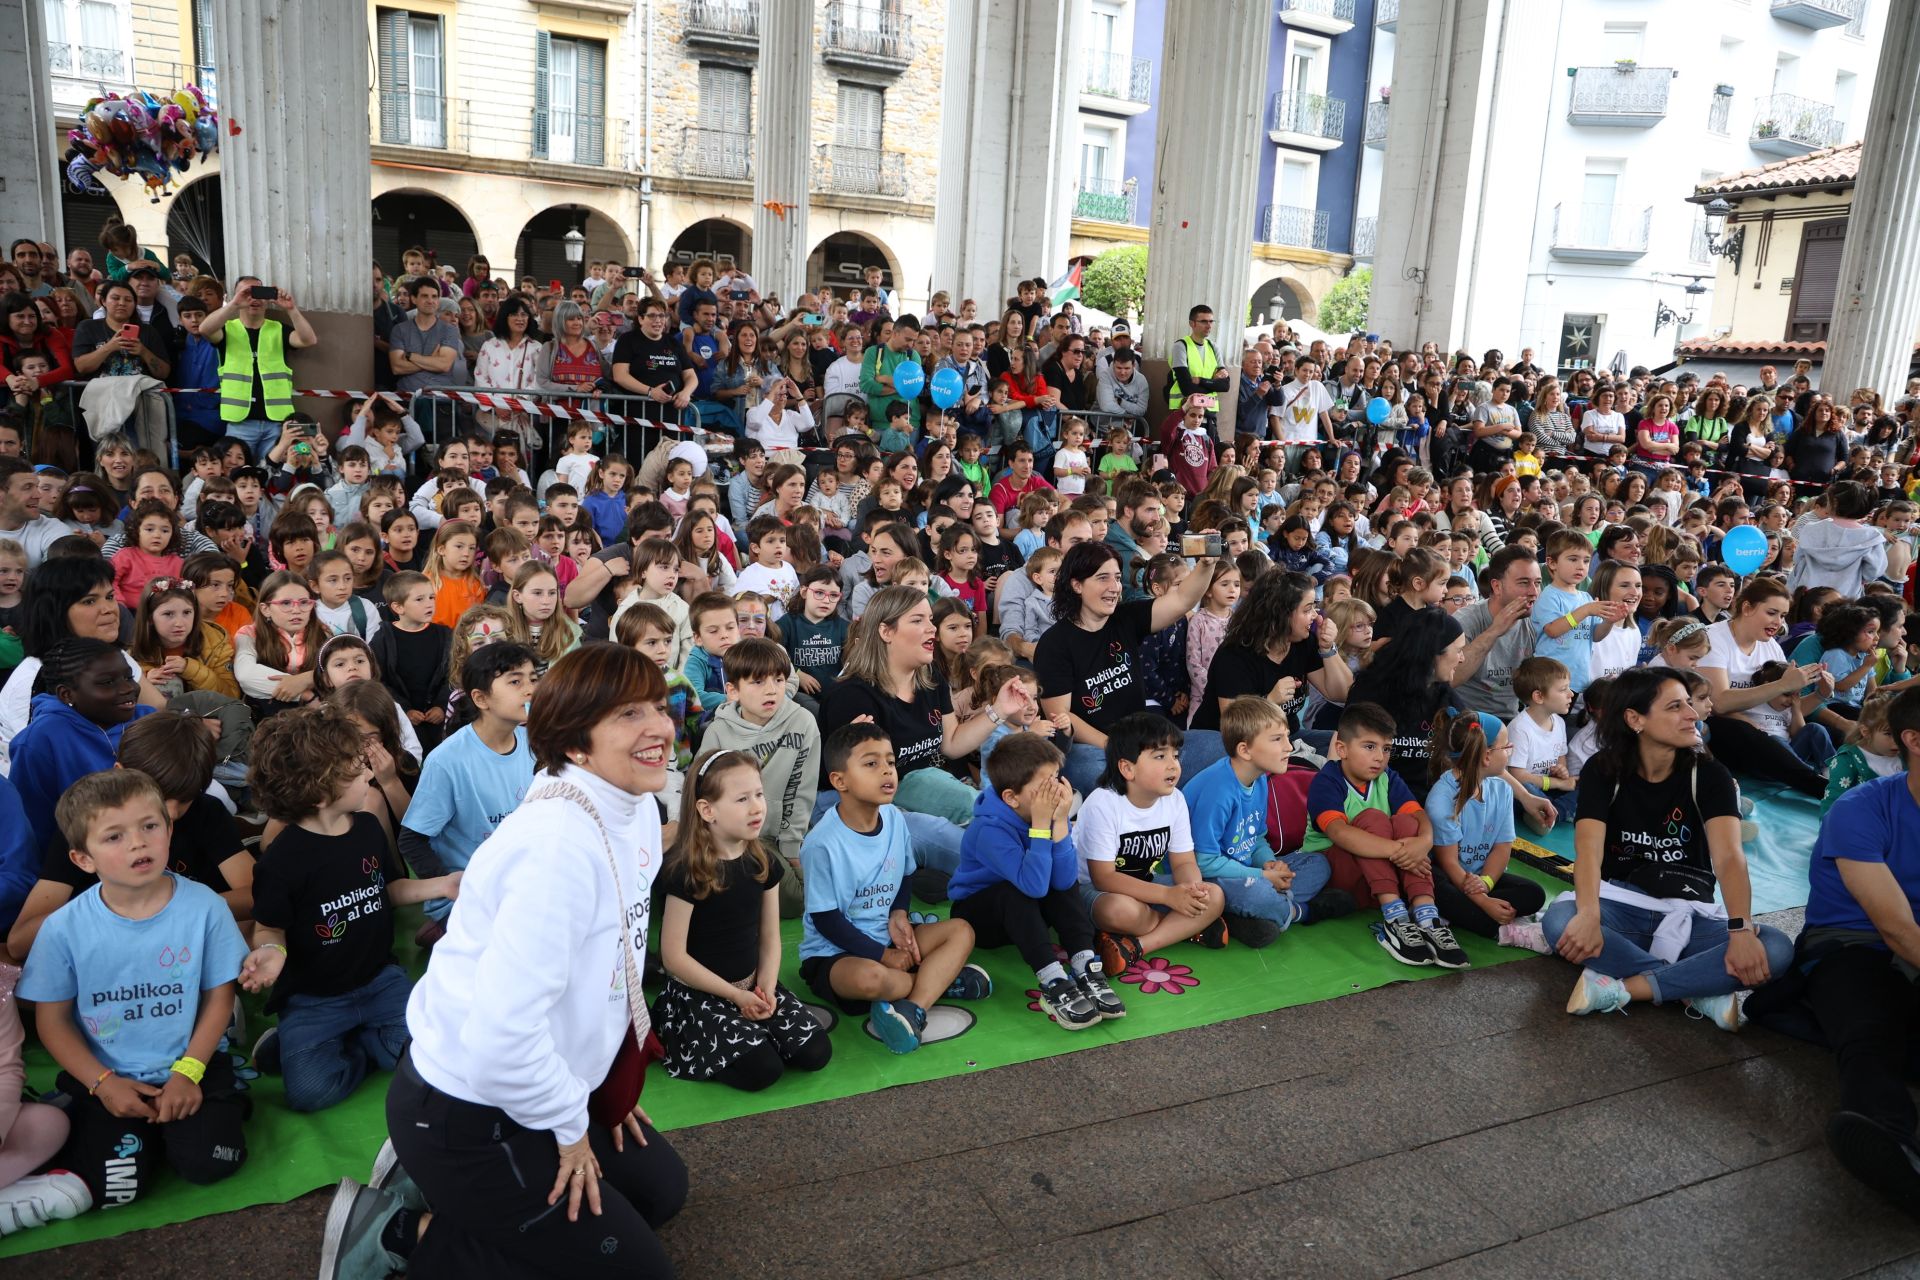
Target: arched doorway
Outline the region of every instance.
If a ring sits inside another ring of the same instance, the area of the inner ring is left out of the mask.
[[[170,266],[173,256],[184,252],[192,256],[200,270],[225,279],[226,266],[220,180],[215,173],[199,179],[176,191],[169,203],[166,224]]]
[[[529,220],[522,229],[515,249],[515,264],[520,277],[532,276],[543,289],[550,280],[559,280],[568,288],[583,281],[587,263],[596,260],[615,261],[632,266],[628,242],[614,222],[605,216],[584,206],[563,204],[543,211]],[[577,265],[567,263],[564,236],[577,228],[585,238],[582,262]]]
[[[883,284],[890,289],[900,289],[896,260],[879,242],[861,232],[841,231],[827,237],[809,255],[806,274],[809,289],[827,286],[840,290],[860,286],[867,266],[879,266],[883,273]]]
[[[1252,325],[1265,326],[1276,320],[1298,320],[1310,318],[1309,309],[1302,297],[1302,293],[1290,282],[1283,278],[1276,277],[1257,290],[1253,296],[1250,310]]]
[[[390,191],[372,200],[372,245],[374,258],[391,276],[399,273],[403,250],[418,245],[428,250],[436,263],[463,269],[470,257],[477,253],[477,240],[470,223],[457,207],[436,195],[417,191]]]
[[[110,220],[119,213],[119,207],[113,196],[102,190],[76,191],[62,182],[61,210],[64,244],[69,252],[77,248],[89,249],[96,266],[104,270],[105,252],[100,243],[100,235]]]
[[[711,260],[721,274],[735,264],[751,273],[751,235],[749,230],[734,222],[721,218],[709,218],[692,224],[676,237],[665,262],[690,264],[697,259]]]

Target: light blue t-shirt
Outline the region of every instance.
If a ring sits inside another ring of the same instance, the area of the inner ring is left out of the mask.
[[[1851,649],[1828,649],[1821,653],[1820,660],[1837,683],[1851,676],[1860,668],[1873,662],[1875,657],[1871,652],[1863,654]],[[1868,689],[1871,677],[1864,677],[1848,690],[1837,692],[1830,701],[1857,707],[1861,704]]]
[[[515,730],[515,748],[509,755],[499,755],[479,739],[472,724],[458,730],[427,756],[418,784],[402,821],[406,828],[428,838],[432,848],[449,871],[465,869],[473,853],[521,802],[531,783],[535,769],[524,726]],[[445,920],[453,904],[445,898],[425,902],[426,913],[435,920]]]
[[[1503,777],[1482,777],[1477,797],[1469,799],[1456,818],[1454,810],[1459,790],[1459,776],[1449,771],[1434,784],[1427,798],[1426,809],[1432,822],[1434,845],[1457,844],[1460,864],[1467,873],[1478,875],[1486,864],[1494,845],[1515,840],[1513,790]]]
[[[1547,625],[1592,602],[1594,598],[1582,590],[1570,591],[1551,585],[1542,590],[1530,616],[1537,629],[1534,656],[1551,658],[1560,662],[1568,668],[1571,689],[1576,693],[1583,692],[1590,681],[1590,664],[1593,636],[1598,620],[1593,618],[1583,618],[1563,636],[1556,638],[1547,635]]]
[[[145,920],[129,920],[106,906],[96,883],[49,916],[38,934],[16,992],[22,1000],[54,1002],[72,1000],[79,1025],[96,1058],[115,1073],[148,1084],[164,1084],[173,1063],[185,1054],[200,1010],[201,993],[236,979],[248,948],[226,902],[209,887],[167,872],[174,895],[158,913]]]
[[[1203,877],[1216,879],[1224,876],[1243,877],[1277,857],[1265,841],[1269,792],[1269,780],[1263,774],[1250,786],[1241,785],[1229,759],[1220,759],[1198,773],[1180,789],[1189,810],[1196,860]]]
[[[843,954],[842,949],[820,934],[811,916],[817,912],[840,911],[856,929],[882,946],[889,946],[888,919],[903,882],[915,867],[910,839],[902,812],[892,805],[879,806],[880,830],[870,835],[855,832],[846,825],[837,806],[827,811],[807,835],[801,849],[801,865],[805,885],[803,931],[798,954],[802,959]]]

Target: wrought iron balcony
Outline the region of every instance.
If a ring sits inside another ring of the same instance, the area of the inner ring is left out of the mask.
[[[1085,220],[1129,225],[1134,222],[1137,208],[1137,184],[1132,180],[1121,182],[1099,179],[1083,179],[1078,186],[1073,216]]]
[[[456,140],[464,140],[469,112],[468,103],[438,94],[412,90],[381,88],[377,90],[373,141],[381,145],[418,147],[440,150],[456,150]]]
[[[1260,243],[1323,250],[1327,249],[1329,230],[1329,216],[1327,212],[1306,207],[1286,205],[1266,205],[1261,211]]]
[[[1381,30],[1392,32],[1397,29],[1400,7],[1400,0],[1377,0],[1375,8],[1375,26]]]
[[[1775,18],[1815,31],[1832,27],[1853,24],[1865,7],[1864,0],[1772,0],[1771,11]]]
[[[829,63],[867,70],[897,73],[905,69],[913,56],[906,17],[899,9],[876,3],[855,3],[851,0],[828,0],[822,56]]]
[[[1356,22],[1356,0],[1279,0],[1279,17],[1286,25],[1329,35],[1340,35],[1350,30]]]
[[[679,165],[680,174],[689,177],[745,182],[752,179],[754,143],[752,136],[740,131],[687,125],[682,131]]]
[[[1357,260],[1371,261],[1375,255],[1378,225],[1378,217],[1362,217],[1355,220],[1352,244],[1352,256]]]
[[[1084,52],[1083,92],[1089,95],[1145,105],[1150,101],[1152,77],[1151,59],[1131,57],[1120,53],[1089,49]]]
[[[1337,148],[1344,138],[1347,103],[1343,100],[1319,94],[1283,91],[1275,94],[1271,100],[1269,134],[1276,143],[1323,151]]]
[[[1572,124],[1637,128],[1651,128],[1667,115],[1669,92],[1674,72],[1669,67],[1641,67],[1631,62],[1611,65],[1574,68],[1573,87],[1567,117]]]
[[[1385,101],[1375,101],[1367,104],[1364,115],[1364,144],[1369,147],[1382,148],[1386,145],[1389,114],[1389,103]]]
[[[1836,118],[1834,105],[1785,93],[1757,97],[1750,144],[1755,151],[1789,157],[1837,144],[1843,134],[1843,122]]]
[[[1718,88],[1710,100],[1708,126],[1709,131],[1724,137],[1729,132],[1731,107],[1733,99],[1730,86],[1723,85]],[[1728,92],[1719,92],[1723,88]]]
[[[1603,263],[1631,262],[1646,254],[1649,244],[1652,206],[1633,208],[1614,204],[1575,203],[1556,205],[1549,248],[1550,255],[1560,261]]]
[[[761,0],[688,0],[684,25],[684,37],[688,45],[739,53],[758,51]]]
[[[843,144],[827,144],[817,147],[813,178],[816,189],[835,193],[904,198],[907,193],[903,154],[873,148]]]

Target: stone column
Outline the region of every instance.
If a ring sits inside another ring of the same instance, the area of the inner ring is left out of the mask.
[[[1842,256],[1836,301],[1818,384],[1824,393],[1843,398],[1857,387],[1874,387],[1891,397],[1902,393],[1914,354],[1916,331],[1920,329],[1920,220],[1913,211],[1920,202],[1920,78],[1913,71],[1920,54],[1920,5],[1889,4]]]
[[[752,272],[763,293],[774,294],[789,308],[806,286],[805,271],[811,247],[808,229],[808,204],[812,153],[812,78],[815,7],[811,0],[764,0],[761,7],[758,100],[755,120]]]
[[[39,0],[0,0],[0,30],[7,34],[0,42],[0,118],[11,122],[0,134],[0,245],[23,237],[53,242],[64,258],[64,248],[58,156],[66,143],[56,132],[51,97],[43,7]]]
[[[1188,332],[1187,313],[1193,305],[1205,303],[1216,313],[1214,342],[1225,370],[1237,368],[1250,296],[1247,262],[1253,241],[1261,118],[1273,8],[1243,0],[1187,0],[1169,18],[1165,32],[1157,115],[1143,349],[1149,361],[1167,362],[1173,343]],[[1234,396],[1222,395],[1221,429],[1231,432]]]
[[[214,45],[219,81],[221,181],[229,279],[244,273],[291,292],[321,338],[318,346],[293,358],[298,384],[336,389],[368,389],[373,375],[368,17],[364,5],[318,5],[300,0],[213,0]]]
[[[996,317],[1017,278],[1057,277],[1065,268],[1073,198],[1071,175],[1078,169],[1078,101],[1082,62],[1082,2],[1035,3],[1030,0],[949,0],[942,96],[943,115],[937,193],[933,290],[952,290],[955,308],[966,296],[976,299],[981,315]]]

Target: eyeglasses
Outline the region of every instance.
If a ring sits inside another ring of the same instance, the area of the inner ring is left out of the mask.
[[[301,598],[299,599],[286,599],[268,602],[270,607],[277,607],[303,609],[313,607],[314,601],[310,598]]]
[[[1458,606],[1465,606],[1473,603],[1475,597],[1465,594],[1450,594],[1443,597],[1443,603]]]

